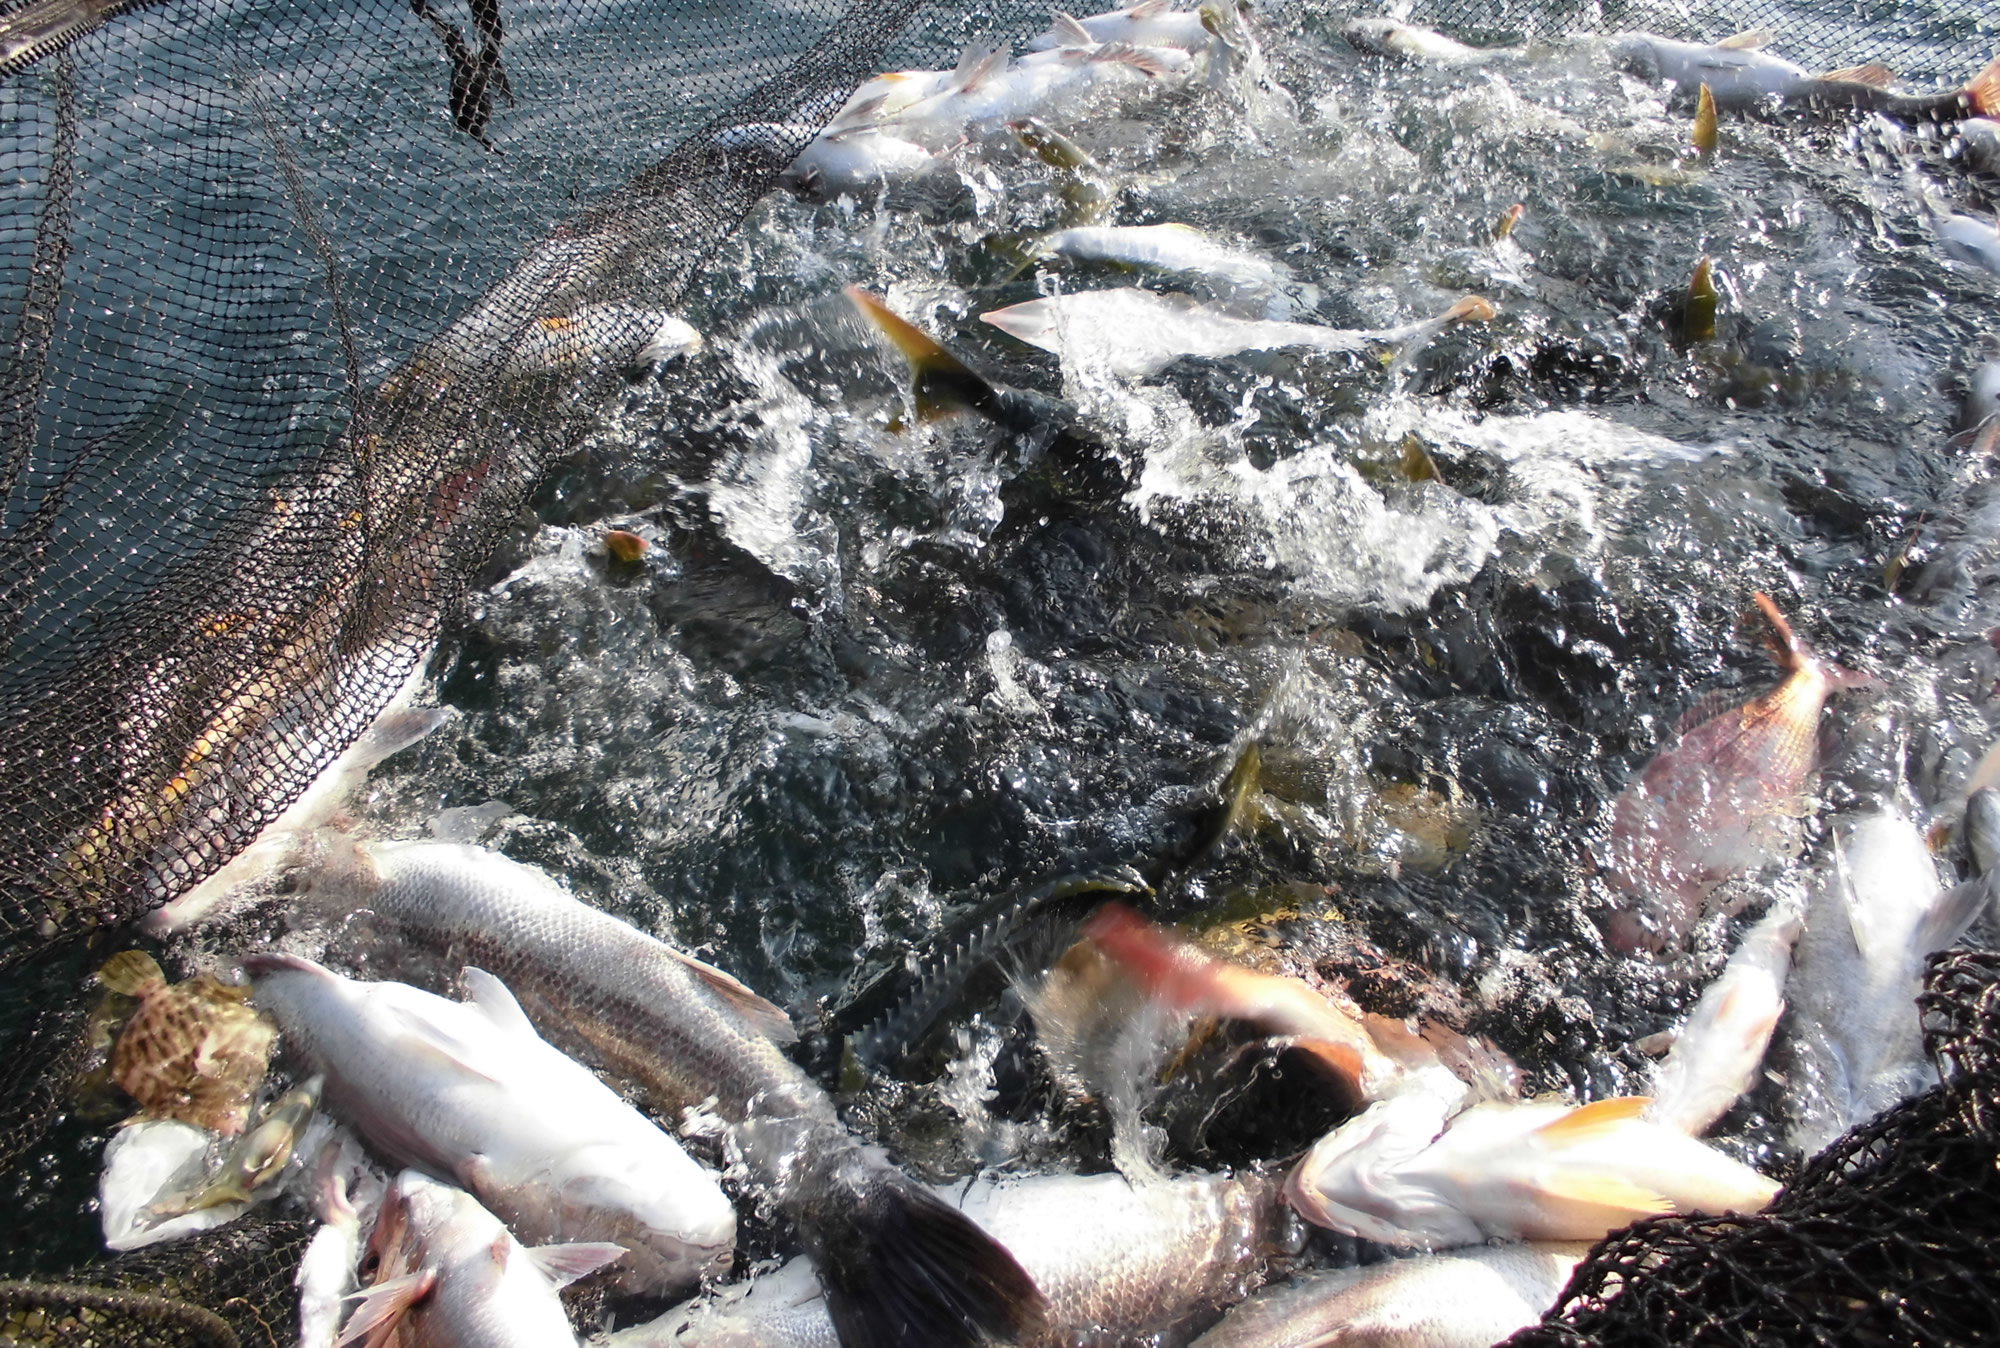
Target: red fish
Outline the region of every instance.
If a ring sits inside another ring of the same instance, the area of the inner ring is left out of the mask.
[[[1727,879],[1797,850],[1798,820],[1808,808],[1803,788],[1814,767],[1818,722],[1828,697],[1837,690],[1874,685],[1874,679],[1821,660],[1797,637],[1773,601],[1760,591],[1752,596],[1772,629],[1767,641],[1786,678],[1767,693],[1717,713],[1704,702],[1685,718],[1679,741],[1656,756],[1612,804],[1612,832],[1601,856],[1604,868],[1633,902],[1613,915],[1606,932],[1614,947],[1627,952],[1676,945],[1697,919],[1709,894]]]

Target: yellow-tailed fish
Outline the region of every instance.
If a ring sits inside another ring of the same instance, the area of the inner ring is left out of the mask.
[[[1642,1217],[1666,1214],[1755,1213],[1767,1205],[1780,1186],[1749,1167],[1673,1129],[1644,1120],[1645,1096],[1608,1099],[1578,1107],[1556,1101],[1482,1102],[1456,1113],[1424,1093],[1408,1093],[1378,1102],[1322,1139],[1292,1171],[1286,1195],[1303,1217],[1341,1233],[1400,1247],[1444,1249],[1498,1240],[1595,1240]]]
[[[1692,131],[1692,143],[1697,152],[1705,158],[1713,156],[1719,144],[1719,132],[1717,108],[1713,94],[1708,85],[1701,84]]]
[[[1689,344],[1711,341],[1715,338],[1719,293],[1714,280],[1712,259],[1704,254],[1696,263],[1685,299],[1683,326],[1683,340]]]
[[[1713,44],[1685,42],[1644,33],[1627,34],[1612,42],[1613,59],[1624,69],[1647,80],[1675,85],[1679,95],[1692,101],[1705,84],[1719,108],[1742,109],[1769,102],[1818,108],[1871,111],[1906,120],[1953,121],[2000,111],[2000,61],[1989,65],[1963,87],[1932,94],[1909,94],[1892,89],[1893,71],[1872,63],[1817,75],[1764,50],[1774,39],[1768,29],[1743,32]]]
[[[283,1173],[298,1140],[317,1107],[323,1079],[316,1076],[274,1102],[256,1126],[236,1141],[216,1175],[201,1189],[189,1195],[164,1200],[149,1209],[149,1215],[164,1218],[233,1203],[249,1203]]]

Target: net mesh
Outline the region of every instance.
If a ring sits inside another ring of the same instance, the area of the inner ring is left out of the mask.
[[[243,850],[376,715],[422,658],[544,472],[585,437],[619,367],[849,89],[887,63],[939,64],[970,37],[1019,38],[1046,22],[1037,5],[969,9],[904,0],[714,4],[682,0],[361,0],[272,7],[241,0],[0,2],[0,640],[0,959],[12,1028],[0,1067],[0,1167],[22,1182],[84,1056],[81,940],[180,895]],[[1819,1333],[1861,1341],[1977,1342],[1997,1318],[1980,1276],[1993,1205],[1994,965],[1958,956],[1935,970],[1926,1007],[1952,1083],[1862,1130],[1816,1164],[1768,1221],[1654,1223],[1602,1250],[1543,1339],[1570,1342]],[[0,1288],[0,1336],[26,1343],[282,1343],[300,1227],[238,1224],[202,1242]],[[1995,32],[1988,7],[1757,3],[1685,5],[1436,0],[1410,16],[1473,41],[1543,40],[1581,29],[1640,28],[1707,37],[1767,24],[1809,65],[1886,58],[1912,79],[1960,77]]]

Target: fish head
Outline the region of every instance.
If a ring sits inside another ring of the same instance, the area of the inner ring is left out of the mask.
[[[1408,1168],[1443,1132],[1448,1103],[1421,1091],[1380,1101],[1319,1140],[1286,1178],[1285,1198],[1298,1213],[1312,1223],[1356,1237],[1407,1248],[1479,1242],[1484,1235],[1446,1201],[1407,1175]]]
[[[1618,68],[1647,81],[1658,81],[1662,76],[1665,64],[1658,40],[1644,34],[1629,34],[1616,39],[1612,44],[1611,51],[1614,62]]]

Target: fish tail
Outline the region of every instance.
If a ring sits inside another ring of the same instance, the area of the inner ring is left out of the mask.
[[[1996,59],[1964,86],[1963,97],[1975,116],[1986,117],[2000,116],[2000,59]]]
[[[166,979],[157,961],[143,951],[127,950],[113,956],[99,969],[97,977],[104,986],[114,992],[129,996],[143,997],[166,986]]]
[[[1179,1010],[1212,1010],[1216,996],[1213,961],[1192,947],[1183,944],[1121,902],[1108,903],[1084,925],[1084,933],[1112,959],[1131,973],[1152,997]]]
[[[920,420],[934,420],[961,410],[987,411],[999,401],[992,385],[969,369],[938,342],[887,307],[880,299],[858,286],[849,286],[845,292],[862,316],[886,336],[911,364],[916,411]]]
[[[1789,622],[1771,598],[1762,591],[1754,592],[1752,597],[1770,628],[1765,640],[1775,660],[1787,673],[1801,668],[1811,656],[1811,650],[1797,638]]]
[[[1012,1254],[970,1218],[905,1174],[867,1156],[849,1143],[823,1160],[821,1182],[814,1185],[800,1228],[813,1256],[840,1341],[851,1348],[970,1348],[981,1343],[1035,1343],[1047,1331],[1047,1299]]]

